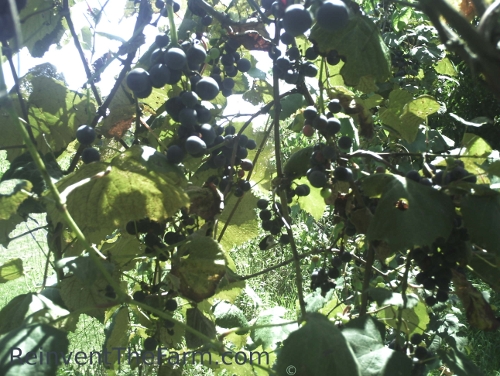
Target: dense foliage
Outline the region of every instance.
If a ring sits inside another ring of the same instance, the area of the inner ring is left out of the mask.
[[[111,375],[125,369],[140,374],[180,375],[191,357],[216,372],[243,375],[424,375],[437,370],[448,375],[483,375],[483,371],[468,358],[461,317],[465,317],[470,327],[485,331],[499,330],[500,322],[486,296],[471,283],[471,277],[500,293],[500,210],[498,135],[500,54],[496,31],[497,4],[463,1],[453,6],[443,0],[422,0],[412,3],[328,0],[299,3],[283,0],[186,1],[128,1],[123,15],[136,21],[128,40],[96,31],[102,15],[111,8],[89,9],[89,27],[75,30],[73,4],[67,1],[1,1],[0,6],[0,37],[4,67],[8,67],[16,85],[8,93],[2,78],[0,88],[0,146],[11,164],[0,180],[0,244],[7,248],[14,228],[35,213],[47,213],[48,264],[55,276],[53,285],[44,281],[42,291],[18,295],[0,310],[0,370],[2,375],[56,375],[60,363],[40,360],[43,353],[73,354],[67,333],[74,331],[80,315],[93,316],[103,324],[105,339],[100,352],[108,354],[101,363]],[[53,44],[64,45],[80,53],[81,65],[88,79],[79,91],[70,90],[53,64],[40,64],[18,78],[14,61],[19,50],[25,46],[33,57],[42,57]],[[280,306],[277,301],[255,310],[243,302],[260,300],[250,281],[272,275],[279,269],[296,305]],[[24,274],[20,257],[0,266],[2,284]],[[117,60],[121,68],[109,93],[102,93],[98,84]],[[95,58],[96,37],[121,41],[119,48]],[[258,273],[242,274],[254,260],[269,260]],[[145,45],[145,33],[154,29],[157,35],[152,45]],[[252,115],[244,109],[258,107]]]

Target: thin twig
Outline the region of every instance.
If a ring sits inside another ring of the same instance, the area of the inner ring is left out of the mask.
[[[97,103],[100,107],[102,105],[102,101],[92,78],[92,73],[86,59],[73,23],[71,17],[69,6],[69,0],[63,0],[63,8],[62,13],[66,19],[69,28],[72,35],[74,44],[78,51],[81,60],[89,83]]]
[[[362,295],[360,311],[360,316],[366,315],[367,310],[368,302],[368,296],[367,292],[369,288],[370,284],[371,274],[372,276],[371,270],[373,266],[375,253],[373,245],[369,243],[367,251],[365,270],[362,291]]]

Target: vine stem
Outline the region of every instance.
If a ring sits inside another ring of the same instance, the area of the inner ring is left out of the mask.
[[[43,178],[49,190],[54,197],[56,206],[63,216],[70,229],[75,233],[78,240],[82,243],[97,267],[107,281],[113,288],[120,299],[124,300],[128,296],[123,292],[122,292],[118,284],[111,276],[101,262],[90,244],[85,237],[67,209],[67,208],[63,200],[49,174],[44,163],[34,145],[31,141],[25,127],[22,125],[9,100],[7,98],[7,106],[9,113],[21,134],[35,163]]]
[[[295,258],[292,258],[267,268],[255,273],[248,275],[242,277],[237,280],[239,281],[247,280],[253,278],[254,278],[261,275],[287,265],[295,261]],[[299,254],[299,259],[303,259],[311,255],[321,253],[329,253],[333,251],[330,249],[325,249],[321,251],[316,250],[301,254]]]
[[[177,30],[175,24],[173,6],[173,2],[171,1],[166,1],[165,5],[167,8],[168,18],[169,22],[170,32],[171,45],[174,46],[178,45],[178,39]]]
[[[271,107],[274,103],[274,99],[272,101],[265,105],[256,113],[251,115],[250,119],[246,121],[238,133],[238,137],[240,136],[256,117],[267,112]],[[218,242],[220,242],[227,228],[241,201],[243,196],[238,199],[232,210],[224,224],[218,238]],[[266,135],[261,143],[260,147],[255,156],[253,161],[253,165],[255,166],[259,156],[264,147],[267,140],[272,127],[270,127],[269,131],[266,131]],[[231,159],[230,165],[233,166],[236,156],[236,152],[238,145],[237,139],[234,143]],[[289,91],[280,95],[279,100],[289,95],[296,93],[295,88]],[[253,167],[248,173],[246,181],[249,181],[253,171]],[[227,186],[223,194],[225,198],[228,193],[230,188],[231,187]],[[230,172],[230,178],[232,175],[232,168]]]
[[[359,316],[365,315],[367,311],[368,302],[368,298],[367,291],[369,287],[371,275],[371,270],[373,266],[374,262],[375,253],[373,245],[369,242],[367,253],[365,270],[362,289],[362,295],[360,311]]]
[[[282,217],[285,221],[285,227],[290,240],[290,246],[293,256],[296,276],[295,279],[301,315],[298,322],[302,322],[305,318],[306,313],[303,289],[302,282],[303,282],[299,255],[296,246],[292,229],[290,225],[291,222],[288,210],[288,199],[286,190],[283,189],[279,191],[279,195],[282,207]],[[283,168],[281,156],[280,125],[279,123],[281,111],[280,90],[280,84],[278,74],[273,74],[273,86],[274,110],[274,132],[275,154],[277,174],[279,179],[283,178]],[[275,20],[275,26],[274,45],[279,46],[280,32],[281,28],[278,20]],[[276,68],[276,57],[273,60],[273,73]]]
[[[398,308],[398,315],[396,333],[396,342],[398,348],[399,346],[400,336],[402,321],[403,310],[407,307],[407,298],[406,291],[408,284],[408,278],[409,272],[411,265],[411,259],[408,254],[405,267],[405,271],[403,277],[401,287],[401,291],[403,302],[403,306]]]
[[[23,117],[26,123],[25,126],[27,132],[32,143],[36,145],[37,143],[31,128],[29,124],[28,111],[20,90],[20,82],[15,67],[12,57],[12,50],[5,40],[2,44],[6,52],[5,56],[7,57],[11,71],[12,76],[15,84],[14,86],[20,105]],[[3,76],[3,72],[2,75],[2,82],[4,85]]]
[[[77,34],[73,23],[71,17],[69,6],[69,0],[63,0],[63,9],[62,13],[66,20],[72,36],[74,44],[80,56],[88,81],[90,85],[95,98],[99,106],[102,106],[102,101],[92,78],[92,73],[87,62]]]

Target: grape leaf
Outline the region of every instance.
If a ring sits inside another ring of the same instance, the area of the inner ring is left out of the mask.
[[[117,360],[120,364],[117,348],[125,348],[128,343],[128,339],[129,335],[128,331],[129,327],[129,313],[127,307],[122,306],[115,311],[111,317],[110,321],[108,321],[104,329],[105,339],[103,346],[103,352],[107,351],[108,356],[106,365],[111,368]],[[124,357],[123,351],[120,354]]]
[[[226,269],[226,263],[223,251],[220,245],[214,239],[204,236],[196,236],[188,241],[180,247],[179,253],[181,256],[180,261],[172,260],[172,274],[180,279],[180,292],[186,297],[197,302],[201,301],[212,296],[215,292],[219,281],[224,276]]]
[[[116,228],[123,227],[131,220],[148,217],[152,220],[160,222],[173,215],[182,207],[188,206],[190,200],[182,188],[188,183],[179,167],[171,164],[167,161],[166,156],[156,151],[151,147],[133,146],[123,153],[114,158],[109,165],[102,162],[97,162],[83,166],[75,172],[67,176],[58,183],[58,190],[63,191],[69,186],[104,171],[111,166],[111,172],[103,177],[92,180],[86,184],[75,189],[68,195],[67,206],[74,219],[89,241],[99,243],[105,236],[111,234]],[[49,205],[48,213],[53,223],[64,222],[61,214],[54,205]]]
[[[331,32],[323,29],[316,23],[311,30],[310,39],[317,42],[320,52],[327,52],[331,50],[337,50],[339,54],[346,57],[346,61],[340,72],[347,86],[357,86],[363,76],[371,76],[378,82],[383,82],[389,78],[391,74],[389,50],[382,40],[379,27],[374,24],[369,18],[360,14],[358,14],[351,18],[348,25],[344,28],[335,32]]]
[[[41,294],[31,293],[16,295],[0,312],[0,334],[4,334],[18,328],[24,324],[31,324],[35,323],[46,324],[69,331],[74,331],[79,317],[75,315],[60,319],[70,314],[69,311],[55,304],[48,298]]]
[[[461,211],[466,229],[467,228],[471,241],[476,244],[495,254],[500,258],[500,233],[499,229],[500,213],[500,195],[496,194],[493,196],[483,196],[467,195],[463,197],[461,204]]]
[[[23,202],[29,197],[28,192],[32,190],[32,183],[26,180],[16,179],[3,180],[3,175],[0,184],[0,244],[6,248],[10,242],[9,233],[20,223],[25,219],[18,214],[18,209]]]
[[[27,101],[28,115],[28,120],[32,128],[33,133],[38,145],[39,152],[43,154],[58,152],[65,149],[70,142],[74,140],[76,130],[79,126],[88,122],[95,112],[95,107],[92,101],[88,101],[87,95],[79,95],[67,89],[66,83],[57,78],[54,67],[49,64],[42,64],[31,69],[20,81],[20,87],[23,98]],[[24,144],[23,140],[5,106],[0,105],[0,131],[2,135],[0,139],[0,147]],[[21,154],[24,149],[18,148],[8,149],[7,154],[10,161]],[[12,104],[18,116],[22,115],[19,100],[12,92]]]
[[[257,346],[262,345],[263,350],[274,349],[277,342],[283,341],[293,331],[298,328],[296,324],[283,324],[287,321],[287,320],[282,319],[286,312],[285,308],[277,306],[266,310],[260,313],[255,323],[256,326],[272,324],[282,324],[284,325],[279,325],[275,326],[252,329],[250,335],[252,339]]]
[[[36,324],[23,326],[13,330],[6,334],[0,341],[0,373],[4,376],[36,376],[40,375],[51,376],[55,376],[60,362],[67,357],[69,344],[67,333],[46,324]],[[43,354],[47,356],[51,354],[49,358],[40,358],[38,354]],[[26,358],[28,351],[33,356]],[[33,354],[38,357],[34,359]],[[29,362],[23,362],[29,359]]]
[[[15,258],[17,259],[12,259],[8,261],[2,265],[0,265],[0,283],[5,283],[12,280],[19,278],[23,275],[23,261],[19,258]]]
[[[188,308],[186,314],[186,324],[190,327],[200,332],[206,336],[213,339],[216,335],[215,324],[210,320],[197,308]],[[205,340],[188,331],[187,330],[185,336],[186,340],[186,344],[188,348],[196,348],[201,346],[205,344]]]
[[[17,47],[16,50],[26,46],[33,57],[42,57],[52,44],[58,43],[64,34],[66,24],[62,22],[63,18],[63,14],[60,10],[60,4],[54,0],[30,0],[19,14],[20,20],[25,21],[20,23],[23,43],[21,46],[16,46],[15,40],[11,40],[9,44]]]
[[[430,245],[439,237],[447,239],[453,227],[454,207],[451,199],[446,195],[434,189],[399,176],[386,174],[375,174],[364,179],[362,184],[366,195],[370,197],[380,197],[374,216],[369,226],[367,236],[369,241],[379,240],[385,241],[393,252],[400,250],[404,251],[417,245],[423,246]],[[408,204],[408,208],[401,210],[397,204],[400,199]]]
[[[345,325],[341,332],[351,347],[355,354],[360,367],[361,373],[364,376],[407,376],[411,375],[412,362],[404,353],[394,351],[384,346],[383,339],[385,336],[385,326],[370,316],[366,315],[350,321]]]
[[[258,235],[259,230],[258,226],[257,215],[255,211],[256,203],[258,199],[252,191],[248,191],[243,196],[236,210],[230,219],[229,217],[238,199],[233,195],[224,202],[224,210],[221,215],[219,221],[219,229],[222,229],[225,224],[229,223],[222,238],[221,243],[226,249],[230,249]]]
[[[318,313],[309,313],[306,319],[306,324],[299,329],[290,334],[283,342],[283,346],[278,354],[275,366],[277,376],[282,376],[289,375],[291,370],[298,375],[317,376],[331,375],[342,376],[362,376],[361,370],[350,346],[342,334],[333,323],[329,321],[326,317]]]

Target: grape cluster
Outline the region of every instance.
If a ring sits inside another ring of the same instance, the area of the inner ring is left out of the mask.
[[[14,37],[15,31],[14,23],[11,12],[10,5],[9,1],[2,1],[0,4],[0,41],[6,41]],[[17,7],[17,11],[19,12],[27,5],[27,0],[16,0],[15,3]]]
[[[234,78],[239,72],[244,73],[248,72],[251,68],[251,62],[246,58],[242,57],[238,50],[241,46],[241,42],[236,39],[230,37],[221,48],[214,47],[209,50],[207,60],[208,64],[212,66],[210,77],[216,81],[223,96],[227,97],[231,95],[235,84]]]
[[[96,138],[96,134],[95,129],[87,125],[82,125],[77,129],[76,133],[76,137],[79,143],[85,146],[90,146],[94,142]],[[100,155],[99,151],[95,148],[91,147],[86,147],[82,152],[81,157],[82,161],[86,164],[99,161],[100,159]]]
[[[313,23],[313,17],[312,12],[308,9],[310,5],[294,4],[290,1],[282,1],[262,0],[261,5],[266,11],[270,12],[283,28],[284,32],[280,36],[280,42],[287,46],[286,56],[281,56],[281,51],[274,45],[269,51],[269,55],[275,62],[272,73],[289,84],[298,84],[304,81],[304,77],[315,77],[318,72],[318,68],[310,61],[302,61],[302,54],[308,60],[315,60],[321,54],[316,45],[303,52],[298,49],[295,39],[310,29]],[[344,2],[337,0],[327,0],[317,7],[315,14],[317,23],[322,28],[329,31],[336,31],[345,28],[349,21],[349,12]],[[322,55],[326,57],[328,65],[337,65],[344,57],[339,55],[336,50],[332,50]]]
[[[271,242],[273,236],[279,236],[279,244],[286,245],[290,243],[290,238],[288,234],[282,232],[284,225],[282,218],[282,206],[279,202],[275,202],[270,209],[270,201],[262,198],[257,201],[257,207],[260,211],[258,217],[262,220],[261,225],[263,230],[270,233],[271,235],[264,238],[259,245],[260,249],[264,250],[274,243]]]
[[[422,285],[424,289],[432,293],[424,299],[429,306],[432,306],[439,302],[446,302],[449,297],[450,285],[453,274],[452,270],[458,267],[463,256],[464,243],[468,238],[467,230],[463,227],[456,226],[453,230],[448,240],[440,239],[436,240],[431,247],[418,247],[413,249],[410,254],[413,261],[417,264],[421,271],[415,277],[417,283]],[[456,223],[460,224],[460,217],[457,217]]]
[[[409,55],[404,53],[400,50],[396,50],[391,54],[391,58],[392,66],[398,69],[394,75],[396,77],[402,77],[408,74],[416,76],[420,67],[420,62],[415,59],[411,59]]]
[[[320,287],[322,296],[325,296],[327,292],[331,289],[336,287],[334,280],[340,277],[341,273],[339,268],[341,268],[344,264],[349,263],[352,259],[352,254],[348,252],[343,252],[343,253],[332,256],[330,260],[330,267],[324,267],[316,269],[312,272],[311,277],[311,283],[310,287],[313,291]],[[341,251],[334,249],[337,254]]]
[[[422,177],[417,170],[411,170],[406,173],[406,178],[427,186],[437,185],[440,186],[446,186],[451,183],[457,181],[462,181],[472,183],[476,183],[477,177],[469,172],[464,168],[464,164],[462,160],[455,159],[449,163],[449,165],[447,168],[439,170],[438,171],[434,169],[435,174],[431,179],[426,177]]]

